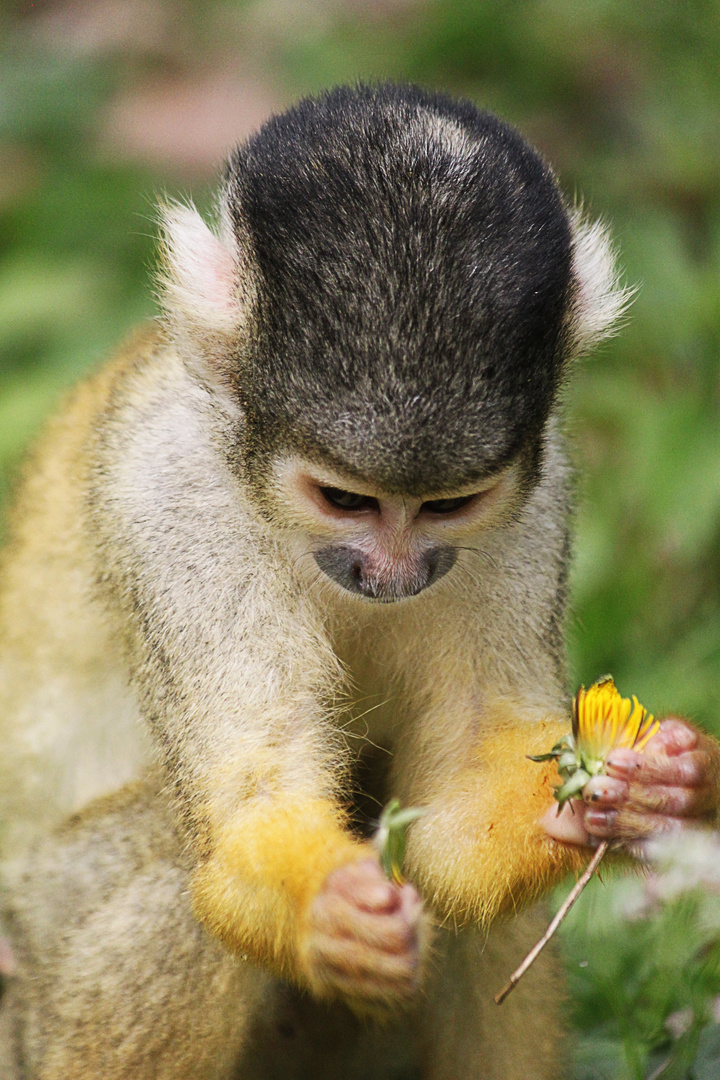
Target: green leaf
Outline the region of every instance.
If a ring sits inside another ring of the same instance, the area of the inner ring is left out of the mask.
[[[379,852],[381,864],[386,875],[390,879],[400,884],[404,881],[402,871],[406,845],[407,831],[410,825],[426,811],[419,808],[402,808],[399,800],[394,798],[390,801],[381,814],[374,842]]]
[[[577,795],[589,781],[591,777],[585,770],[578,768],[563,785],[555,789],[555,797],[559,804],[563,803]]]

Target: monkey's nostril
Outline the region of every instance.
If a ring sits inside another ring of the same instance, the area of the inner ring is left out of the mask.
[[[317,564],[322,571],[344,588],[353,593],[367,595],[369,586],[368,569],[364,556],[358,549],[342,545],[331,545],[315,552],[315,559]]]

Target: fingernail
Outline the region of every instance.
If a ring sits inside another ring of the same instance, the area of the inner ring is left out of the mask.
[[[587,824],[599,827],[610,828],[617,817],[617,811],[613,810],[604,810],[594,809],[587,812],[585,820]]]
[[[628,761],[621,759],[610,757],[607,763],[612,768],[629,775],[641,768],[641,761]]]

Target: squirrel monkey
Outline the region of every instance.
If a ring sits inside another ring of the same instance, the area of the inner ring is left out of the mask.
[[[668,721],[638,773],[630,757],[590,792],[586,811],[550,817],[552,775],[525,758],[548,748],[567,727],[562,635],[567,565],[569,473],[558,416],[558,394],[571,361],[608,333],[624,303],[605,231],[568,209],[547,166],[513,129],[472,105],[403,85],[335,89],[275,117],[228,159],[214,232],[189,205],[163,207],[163,316],[71,395],[30,460],[12,519],[0,590],[4,908],[16,966],[0,1011],[3,1080],[251,1080],[276,1077],[400,1077],[546,1080],[558,1076],[556,971],[547,957],[500,1011],[490,997],[537,932],[530,901],[569,870],[585,865],[592,836],[633,835],[710,815],[719,796],[713,744],[684,723]],[[405,886],[384,880],[367,825],[391,795],[426,811],[409,834]]]

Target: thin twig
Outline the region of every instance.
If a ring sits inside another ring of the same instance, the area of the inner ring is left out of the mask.
[[[506,998],[535,960],[539,954],[549,941],[593,875],[609,846],[609,841],[602,841],[598,847],[590,862],[553,919],[544,934],[513,973],[505,987],[493,998],[497,1005],[501,1005]]]

